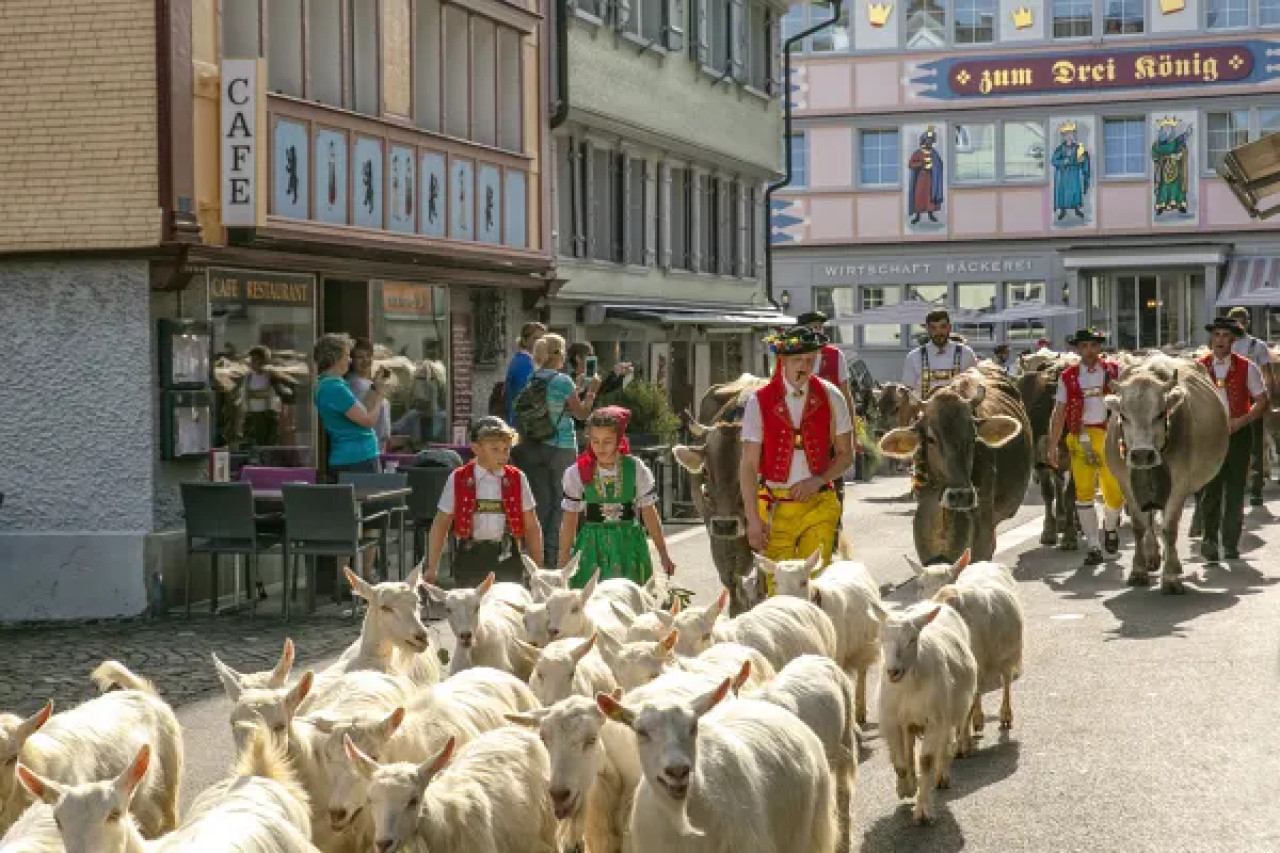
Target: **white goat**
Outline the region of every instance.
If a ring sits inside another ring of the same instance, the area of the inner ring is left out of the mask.
[[[777,563],[760,556],[756,556],[756,567],[775,579],[776,595],[808,599],[829,616],[836,631],[837,649],[835,660],[850,677],[856,679],[856,712],[858,725],[866,724],[867,671],[880,659],[879,637],[886,613],[877,583],[863,564],[844,560],[834,562],[820,570],[822,550],[818,549],[805,561],[784,561]],[[816,570],[818,576],[810,580]]]
[[[534,560],[527,555],[522,556],[526,576],[529,581],[529,589],[535,602],[543,602],[554,590],[568,588],[569,580],[577,569],[577,563],[572,561],[563,569],[557,570],[539,568]]]
[[[222,662],[216,653],[211,654],[217,672],[224,683],[229,679],[237,684],[240,690],[259,688],[279,689],[286,685],[294,663],[296,651],[294,644],[290,638],[285,638],[281,655],[275,667],[271,670],[249,673],[241,673]]]
[[[194,850],[234,850],[246,853],[317,853],[309,838],[310,826],[306,794],[297,783],[286,759],[271,746],[269,735],[261,731],[238,761],[231,777],[211,787],[196,798],[181,827],[156,841],[145,841],[130,810],[139,784],[146,778],[151,757],[150,747],[144,744],[131,764],[119,776],[106,781],[70,786],[62,785],[22,769],[23,784],[52,808],[68,853],[159,853]]]
[[[125,770],[142,744],[155,744],[157,760],[141,785],[137,812],[142,831],[151,838],[174,828],[178,821],[179,790],[183,761],[183,744],[180,727],[172,710],[156,693],[154,687],[116,661],[106,661],[91,674],[100,689],[121,687],[54,716],[51,702],[27,719],[0,713],[0,833],[7,831],[32,801],[27,791],[19,786],[16,768],[19,763],[35,773],[72,785],[93,781]]]
[[[52,808],[39,801],[25,810],[18,819],[0,839],[0,853],[65,853],[65,848],[55,822]]]
[[[897,777],[897,792],[902,799],[915,795],[914,820],[924,823],[933,818],[933,788],[949,788],[952,738],[956,737],[956,755],[962,757],[972,752],[972,740],[968,725],[977,683],[977,665],[970,648],[969,630],[960,615],[949,607],[929,602],[890,614],[883,631],[884,667],[880,695],[879,723],[881,735],[885,738]],[[915,741],[918,733],[922,735],[919,772],[915,765]]]
[[[525,633],[519,610],[532,602],[528,592],[518,585],[510,583],[495,584],[495,575],[491,573],[475,589],[461,588],[447,592],[431,585],[424,585],[432,599],[445,605],[448,622],[458,641],[450,671],[456,673],[472,666],[492,667],[528,679],[535,660],[535,651],[525,640]]]
[[[673,630],[660,640],[622,643],[606,639],[607,635],[601,635],[600,651],[623,689],[629,691],[653,681],[664,674],[672,672],[702,672],[715,677],[717,681],[726,677],[735,677],[742,671],[744,662],[750,664],[746,682],[752,685],[763,684],[774,676],[775,669],[758,650],[735,643],[717,643],[697,657],[681,657],[675,653],[680,632]]]
[[[380,765],[347,740],[345,751],[359,773],[369,780],[369,807],[375,823],[375,848],[382,853],[388,853],[415,841],[427,850],[482,851],[489,853],[556,853],[556,825],[548,791],[549,763],[546,751],[537,736],[521,729],[506,728],[484,734],[454,752],[456,744],[451,739],[437,756],[419,765],[404,763]]]
[[[710,691],[694,698],[654,698],[639,704],[624,704],[605,694],[596,699],[606,715],[636,731],[643,778],[636,792],[630,823],[631,842],[635,850],[669,853],[774,853],[785,850],[832,853],[837,843],[836,791],[821,743],[815,734],[792,714],[768,703],[746,700],[731,701],[715,713],[708,713],[730,693],[729,679]]]
[[[775,596],[732,619],[724,620],[720,618],[728,599],[727,590],[708,608],[691,608],[677,615],[676,620],[681,637],[676,650],[685,655],[699,655],[716,642],[735,642],[759,650],[777,671],[791,660],[803,654],[816,654],[835,659],[838,647],[836,631],[828,615],[811,602],[791,597]],[[685,627],[692,633],[692,638],[686,643]]]
[[[325,681],[348,672],[364,670],[409,676],[417,685],[437,684],[441,677],[441,666],[437,650],[432,647],[430,634],[421,619],[419,590],[422,567],[421,563],[403,582],[389,581],[371,585],[345,566],[344,572],[354,595],[367,601],[361,634],[333,665],[320,674],[317,692],[324,692]]]
[[[961,615],[969,629],[971,649],[978,666],[978,686],[973,700],[972,723],[974,732],[981,732],[985,727],[985,716],[982,706],[982,693],[1002,688],[1002,700],[999,715],[999,728],[1005,730],[1012,729],[1011,684],[1021,673],[1025,620],[1013,575],[1001,564],[987,562],[973,564],[961,570],[956,581],[941,588],[934,597],[934,601],[948,605]]]
[[[679,601],[673,602],[673,610],[653,609],[643,613],[634,614],[628,609],[612,601],[611,606],[615,617],[626,627],[625,642],[657,641],[668,635],[675,626],[675,613],[679,612]]]
[[[718,641],[736,641],[729,619],[724,613],[729,601],[729,592],[724,589],[710,605],[674,608],[674,628],[680,632],[680,640],[676,648],[676,652],[687,657],[697,656]]]
[[[651,594],[642,587],[625,578],[613,578],[600,582],[598,569],[581,590],[563,589],[553,591],[546,601],[549,638],[554,639],[566,637],[586,637],[598,632],[604,632],[616,639],[623,639],[628,628],[616,613],[614,604],[633,615],[653,610],[655,603]],[[576,568],[577,556],[568,565]]]
[[[980,576],[988,576],[992,579],[1000,581],[1016,594],[1017,590],[1017,583],[1009,569],[1001,564],[992,562],[981,562],[970,564],[971,554],[967,549],[955,563],[922,566],[910,557],[905,558],[915,574],[915,582],[917,601],[932,600],[943,586],[955,583],[962,573],[974,579]]]
[[[803,655],[791,661],[765,686],[740,693],[743,699],[755,699],[776,705],[792,713],[809,727],[821,740],[837,789],[841,846],[845,850],[851,843],[849,820],[852,790],[856,779],[858,741],[861,733],[855,718],[855,701],[853,685],[841,667],[829,658],[813,655]]]
[[[596,648],[597,634],[585,640],[575,637],[554,641],[541,651],[528,683],[542,705],[551,705],[571,695],[593,696],[600,692],[610,692],[619,686],[609,666]]]

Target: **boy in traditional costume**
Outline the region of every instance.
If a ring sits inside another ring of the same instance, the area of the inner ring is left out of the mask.
[[[511,449],[518,439],[517,433],[500,418],[488,415],[472,423],[470,441],[474,459],[451,473],[446,481],[430,533],[427,569],[423,579],[430,583],[437,583],[439,561],[448,536],[452,531],[457,541],[452,572],[458,585],[473,585],[493,571],[500,580],[520,582],[526,572],[519,545],[536,561],[543,555],[542,531],[536,514],[534,498],[525,474],[509,463]]]
[[[821,548],[824,565],[830,560],[842,511],[832,485],[854,461],[852,416],[840,390],[814,373],[815,355],[828,340],[807,327],[795,327],[766,339],[779,358],[772,381],[752,395],[745,406],[742,423],[742,452],[740,484],[747,520],[749,546],[772,560],[803,559]],[[766,587],[772,592],[771,581],[766,577]]]
[[[570,581],[571,588],[583,588],[598,569],[601,579],[627,578],[643,587],[653,575],[646,530],[653,541],[668,577],[677,569],[668,553],[656,504],[658,499],[653,475],[644,462],[631,455],[625,432],[632,413],[615,405],[595,410],[586,421],[587,448],[564,473],[559,562],[561,569],[568,564],[572,553],[580,555],[578,569]]]
[[[1108,414],[1105,400],[1118,376],[1119,366],[1116,362],[1101,358],[1101,348],[1106,339],[1106,332],[1083,328],[1067,339],[1067,343],[1076,348],[1081,360],[1064,369],[1060,376],[1050,423],[1047,460],[1051,467],[1059,468],[1059,444],[1065,431],[1071,471],[1075,489],[1077,514],[1088,548],[1085,565],[1097,565],[1118,555],[1119,547],[1118,527],[1124,499],[1122,490],[1106,463],[1104,451]],[[1094,498],[1100,483],[1105,511],[1101,545]]]

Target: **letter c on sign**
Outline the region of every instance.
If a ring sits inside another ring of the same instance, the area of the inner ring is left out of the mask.
[[[248,86],[248,79],[243,77],[239,77],[231,80],[228,84],[227,89],[228,99],[233,105],[240,106],[246,105],[249,101],[249,95],[247,91],[238,99],[236,93],[236,85]]]

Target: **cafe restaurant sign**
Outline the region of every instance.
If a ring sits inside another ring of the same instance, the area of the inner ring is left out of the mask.
[[[314,303],[315,277],[311,275],[290,273],[218,268],[209,268],[208,273],[209,298],[211,303],[224,305],[231,304],[289,307],[311,307]]]
[[[992,55],[970,58],[952,58],[921,64],[913,83],[922,86],[920,97],[948,100],[989,98],[1057,93],[1082,93],[1100,90],[1130,90],[1153,87],[1204,86],[1251,83],[1276,79],[1280,66],[1272,62],[1272,54],[1280,55],[1280,42],[1251,41],[1187,47],[1151,48],[1079,52],[1052,52],[1015,56]]]

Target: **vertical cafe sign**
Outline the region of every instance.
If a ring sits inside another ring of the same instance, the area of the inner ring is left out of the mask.
[[[265,102],[260,87],[263,80],[261,59],[224,59],[221,66],[220,123],[220,181],[222,222],[225,227],[255,227],[262,221],[265,208],[265,195],[259,192],[259,176],[265,174],[264,162],[267,147],[260,144],[259,134],[265,129]]]

